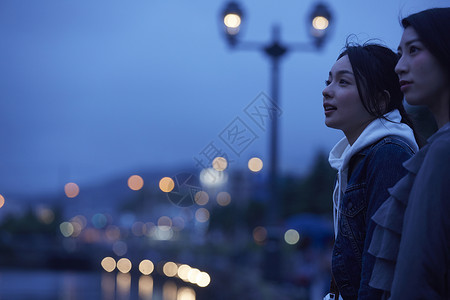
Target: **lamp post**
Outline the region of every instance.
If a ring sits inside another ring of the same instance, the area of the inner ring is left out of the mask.
[[[270,43],[248,42],[240,40],[241,28],[245,19],[244,13],[237,2],[231,0],[225,7],[222,13],[224,34],[229,46],[233,49],[242,50],[261,51],[270,59],[271,73],[271,98],[273,102],[271,111],[275,111],[279,104],[279,72],[281,59],[285,57],[287,53],[297,51],[317,51],[321,49],[328,35],[332,18],[331,13],[325,4],[319,3],[314,6],[307,18],[309,34],[311,38],[310,42],[285,44],[281,43],[280,38],[280,29],[277,25],[272,27],[272,37]],[[279,213],[279,205],[277,200],[278,192],[278,118],[276,113],[272,113],[271,118],[270,138],[269,147],[269,155],[270,159],[269,164],[269,207],[267,219],[269,226],[276,226],[278,222]],[[278,276],[272,268],[270,272],[272,279],[277,279]],[[276,261],[275,252],[271,254],[272,260]],[[277,261],[271,266],[276,268]],[[280,248],[278,247],[268,246],[268,248]]]
[[[289,52],[298,51],[317,51],[321,49],[328,34],[332,18],[331,13],[325,4],[319,3],[312,9],[307,19],[309,26],[308,30],[312,40],[304,43],[293,43],[288,45],[280,43],[280,29],[277,25],[272,27],[272,38],[270,42],[266,44],[264,43],[246,42],[239,39],[242,24],[245,16],[237,2],[231,1],[225,7],[222,13],[225,37],[231,49],[263,51],[265,55],[269,58],[271,66],[271,97],[273,106],[271,111],[276,111],[274,107],[280,107],[279,102],[279,68],[281,59]],[[278,206],[276,202],[277,190],[278,166],[278,118],[276,114],[272,114],[271,119],[269,154],[270,158],[269,165],[269,174],[271,205],[269,212],[269,222],[275,223],[278,213]]]

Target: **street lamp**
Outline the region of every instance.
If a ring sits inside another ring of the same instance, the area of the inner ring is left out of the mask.
[[[289,51],[316,51],[322,48],[330,30],[332,22],[332,15],[326,5],[322,3],[316,4],[307,18],[309,34],[313,42],[301,43],[292,43],[288,45],[280,43],[280,29],[277,25],[272,27],[272,38],[269,43],[247,42],[240,40],[239,37],[244,18],[244,13],[237,2],[231,0],[224,8],[222,13],[224,33],[229,46],[234,49],[263,51],[265,55],[269,58],[271,65],[271,85],[272,111],[276,111],[279,106],[279,69],[280,61]],[[270,226],[276,226],[278,222],[279,212],[277,197],[279,197],[277,180],[278,154],[278,120],[277,115],[275,112],[271,117],[270,143],[269,148],[270,152],[269,171],[269,193],[270,199],[267,220]],[[272,261],[276,261],[274,253],[270,255]],[[278,279],[276,273],[273,279]]]
[[[272,33],[272,40],[268,44],[264,43],[245,42],[239,39],[239,34],[243,25],[244,15],[243,11],[237,2],[231,0],[225,7],[222,14],[224,31],[228,45],[234,49],[238,48],[241,50],[255,50],[262,51],[269,57],[271,64],[271,96],[273,103],[272,111],[276,111],[275,107],[280,107],[278,94],[279,84],[279,69],[280,59],[284,57],[289,51],[316,51],[322,48],[332,24],[332,15],[326,5],[322,3],[316,4],[307,18],[309,34],[312,39],[312,43],[293,43],[288,45],[280,43],[280,28],[277,26],[273,26]],[[276,114],[272,114],[271,122],[270,141],[270,150],[269,173],[271,205],[270,209],[269,222],[275,223],[278,214],[276,198],[277,194],[277,185],[278,147],[278,119]]]

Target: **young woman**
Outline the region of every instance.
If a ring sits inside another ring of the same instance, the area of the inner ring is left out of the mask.
[[[403,165],[409,173],[398,182],[390,192],[391,196],[380,208],[373,217],[376,227],[369,252],[377,257],[370,283],[372,287],[384,290],[384,298],[397,299],[450,299],[450,122],[450,8],[436,8],[414,14],[402,20],[404,31],[398,50],[400,58],[395,69],[399,77],[399,81],[406,100],[410,105],[426,105],[434,116],[439,129],[433,136],[428,139],[428,143],[411,159]]]
[[[330,152],[329,162],[338,172],[333,198],[335,213],[335,241],[332,260],[332,273],[342,299],[378,299],[382,292],[368,286],[375,258],[367,253],[374,226],[371,217],[388,196],[388,188],[392,187],[406,173],[401,164],[411,157],[418,148],[402,103],[403,97],[398,79],[394,69],[398,59],[396,54],[384,46],[373,44],[347,46],[331,69],[323,94],[323,105],[325,112],[325,124],[329,127],[342,130],[345,136]]]

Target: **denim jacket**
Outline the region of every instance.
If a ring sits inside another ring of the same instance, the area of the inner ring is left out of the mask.
[[[332,260],[332,272],[340,293],[344,300],[353,299],[380,299],[382,291],[368,286],[370,280],[375,258],[367,252],[372,236],[375,225],[371,218],[380,206],[389,196],[388,189],[392,186],[408,172],[403,168],[402,163],[410,158],[414,153],[413,149],[402,138],[395,136],[387,136],[360,151],[352,157],[349,164],[348,183],[339,206],[340,215],[338,224],[339,228],[334,246]]]

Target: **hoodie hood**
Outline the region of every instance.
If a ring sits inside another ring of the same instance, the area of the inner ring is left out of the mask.
[[[347,187],[348,167],[351,158],[355,154],[374,143],[387,136],[397,136],[403,138],[414,151],[414,152],[418,152],[418,146],[415,140],[413,131],[409,126],[401,122],[401,117],[400,112],[396,109],[384,115],[387,120],[382,118],[378,118],[371,122],[364,130],[352,146],[350,145],[346,137],[340,140],[332,149],[329,156],[329,162],[332,168],[336,169],[338,172],[337,181],[333,195],[335,230],[335,235],[337,235],[337,224],[339,217],[339,208],[341,196]]]

